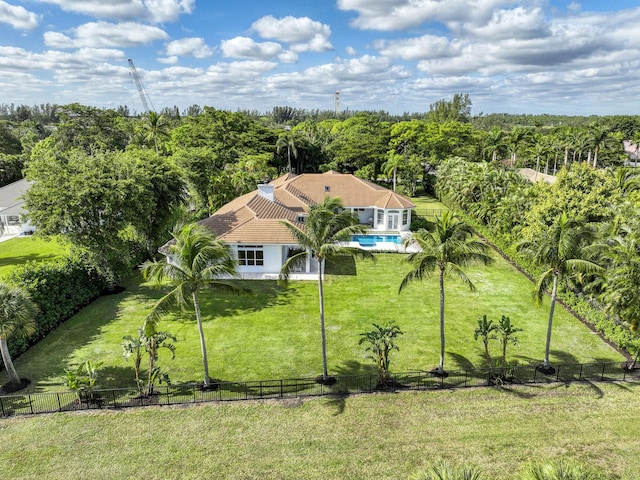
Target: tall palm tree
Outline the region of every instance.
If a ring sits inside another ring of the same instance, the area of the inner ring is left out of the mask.
[[[321,203],[311,206],[302,228],[289,222],[283,222],[297,243],[303,250],[287,259],[281,269],[279,278],[281,283],[286,283],[291,272],[297,267],[305,263],[309,256],[317,262],[318,268],[318,282],[323,370],[323,379],[328,379],[328,372],[326,352],[325,317],[323,282],[325,263],[328,258],[339,256],[349,256],[353,258],[363,258],[374,259],[373,254],[360,248],[345,246],[338,242],[349,241],[351,235],[365,233],[367,226],[358,224],[357,218],[350,211],[344,210],[341,199],[327,196]]]
[[[155,148],[156,154],[160,153],[158,145],[159,140],[168,136],[168,125],[165,116],[154,111],[149,111],[146,120],[146,126],[147,132],[145,136],[145,141],[153,141]]]
[[[19,388],[21,381],[13,364],[8,345],[8,339],[12,336],[18,336],[23,338],[27,338],[35,333],[35,317],[38,311],[38,307],[32,300],[27,292],[19,287],[15,287],[0,283],[0,351],[4,365],[9,377],[9,382],[13,388]]]
[[[287,151],[288,173],[292,173],[293,171],[291,157],[293,153],[293,157],[297,159],[298,155],[298,146],[299,142],[298,138],[295,134],[290,131],[286,131],[288,132],[281,133],[278,138],[276,144],[276,152],[280,153],[285,147]]]
[[[383,165],[383,173],[386,175],[392,175],[393,183],[393,192],[397,191],[396,190],[397,180],[397,172],[400,167],[405,163],[405,157],[392,151],[389,155],[388,159]]]
[[[549,286],[551,286],[551,303],[548,322],[543,368],[550,369],[549,356],[553,319],[559,280],[565,276],[575,273],[596,273],[602,270],[600,266],[586,259],[584,249],[594,238],[593,230],[577,219],[572,219],[564,212],[555,219],[552,225],[543,230],[542,234],[534,241],[527,241],[520,243],[517,247],[519,251],[529,256],[546,269],[537,280],[533,295],[535,303],[540,305]]]
[[[492,261],[488,253],[487,245],[473,237],[473,230],[469,225],[459,219],[454,212],[447,211],[440,217],[436,217],[435,225],[433,231],[429,231],[422,229],[414,233],[406,244],[408,249],[417,249],[417,252],[409,254],[406,260],[412,265],[412,270],[404,277],[399,288],[399,293],[410,283],[430,277],[433,272],[437,270],[439,277],[440,301],[440,359],[437,371],[444,374],[445,337],[445,317],[444,313],[445,301],[445,278],[450,277],[456,278],[474,292],[475,286],[462,269],[470,266],[480,264],[486,265]]]
[[[233,283],[228,278],[237,275],[236,262],[229,247],[222,241],[218,240],[210,230],[198,224],[190,224],[185,226],[177,227],[172,234],[173,242],[168,248],[166,256],[159,261],[147,261],[140,267],[147,284],[157,287],[169,286],[171,290],[159,300],[147,317],[147,322],[158,322],[161,317],[177,306],[183,309],[193,306],[195,313],[200,340],[204,374],[204,387],[210,385],[207,353],[198,294],[203,288],[232,293],[243,293],[247,291]]]

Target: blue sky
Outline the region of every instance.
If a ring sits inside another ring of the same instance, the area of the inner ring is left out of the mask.
[[[264,112],[283,105],[307,109],[333,110],[335,92],[340,90],[340,108],[354,110],[385,110],[394,113],[428,111],[430,103],[457,93],[470,94],[474,113],[542,113],[576,115],[640,114],[640,6],[638,1],[482,0],[7,0],[0,0],[0,103],[24,104],[77,102],[102,107],[127,106],[141,112],[142,105],[130,76],[127,58],[132,58],[155,108],[177,105],[181,110],[193,104],[231,110],[246,109]]]

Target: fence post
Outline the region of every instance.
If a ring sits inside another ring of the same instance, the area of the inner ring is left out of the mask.
[[[280,397],[282,398],[284,397],[283,380],[284,379],[280,379]]]
[[[465,369],[465,376],[464,387],[467,387],[468,372],[469,371]]]
[[[31,399],[31,395],[28,395],[28,399],[30,407],[31,413],[32,414],[34,414],[35,413],[33,409],[33,404]]]
[[[0,410],[2,413],[3,418],[5,415],[4,404],[2,400],[2,397],[0,397]]]
[[[534,367],[533,383],[536,383],[537,377],[537,367],[534,366],[533,369]]]
[[[56,393],[57,400],[59,408],[58,412],[59,411],[60,412],[62,411],[60,398],[59,393]]]
[[[601,381],[605,380],[604,379],[605,370],[606,366],[606,363],[603,362],[602,367]]]
[[[580,364],[579,381],[583,380],[582,379],[583,364]]]

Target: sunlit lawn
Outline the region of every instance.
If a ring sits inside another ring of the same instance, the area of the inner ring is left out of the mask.
[[[0,278],[5,278],[15,266],[20,265],[33,260],[38,261],[49,260],[65,254],[69,249],[54,240],[44,240],[36,236],[25,236],[23,237],[16,237],[12,239],[0,242]]]
[[[237,296],[203,293],[204,325],[212,377],[232,381],[314,376],[321,372],[320,342],[317,287],[316,282],[293,282],[286,288],[278,287],[274,281],[245,281],[253,296]],[[393,355],[392,370],[397,372],[432,368],[437,365],[439,352],[437,278],[409,286],[400,296],[397,288],[408,268],[401,254],[377,255],[377,262],[357,263],[357,275],[329,275],[326,282],[326,322],[329,370],[334,373],[351,374],[371,370],[372,362],[365,357],[359,334],[371,328],[372,323],[384,324],[394,320],[405,333],[396,341],[401,350]],[[62,389],[64,368],[88,360],[103,362],[101,387],[133,385],[133,367],[121,357],[122,335],[134,335],[161,292],[139,285],[140,277],[135,277],[128,283],[126,292],[100,298],[64,324],[18,359],[16,365],[21,375],[33,381],[29,391],[49,391]],[[519,335],[520,347],[509,350],[509,362],[526,364],[539,362],[543,356],[549,301],[541,308],[533,307],[530,294],[533,285],[504,261],[497,258],[493,267],[473,269],[467,273],[478,288],[474,294],[452,281],[447,283],[446,316],[447,353],[445,367],[452,370],[482,366],[481,345],[473,339],[477,316],[484,314],[496,319],[505,314],[524,331]],[[623,360],[622,356],[560,307],[556,310],[551,357],[552,362],[588,362],[604,360]],[[191,312],[162,321],[161,328],[177,335],[176,360],[170,360],[164,352],[159,360],[169,371],[173,382],[201,381],[201,358],[195,320]],[[496,343],[493,348],[496,355],[500,346]],[[7,381],[3,373],[0,382]]]
[[[54,414],[0,420],[0,462],[3,479],[61,479],[96,480],[121,478],[168,479],[378,479],[405,479],[429,463],[443,459],[453,465],[473,465],[481,469],[488,480],[515,480],[523,465],[531,461],[577,461],[606,474],[606,479],[637,480],[640,469],[640,422],[634,417],[640,406],[640,385],[630,382],[447,390],[315,399],[256,402],[227,402],[189,407],[170,407]]]

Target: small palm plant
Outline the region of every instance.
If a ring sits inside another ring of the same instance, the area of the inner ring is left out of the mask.
[[[144,353],[148,355],[148,363],[146,387],[146,396],[153,395],[155,384],[164,382],[169,384],[169,376],[156,363],[160,349],[166,349],[170,351],[172,355],[171,359],[175,358],[175,347],[172,342],[176,342],[176,337],[168,332],[157,331],[155,323],[146,322],[145,327],[139,327],[137,338],[129,335],[123,337],[122,349],[125,360],[133,358],[136,383],[141,396],[143,393],[144,381],[141,377],[141,366]]]
[[[482,315],[477,319],[478,326],[475,330],[474,335],[474,340],[482,339],[484,351],[484,356],[491,371],[493,371],[493,362],[489,350],[489,341],[497,338],[494,332],[498,329],[497,325],[493,323],[493,320],[489,320],[486,315]]]
[[[359,344],[368,343],[366,351],[370,353],[369,357],[375,362],[378,370],[379,378],[379,386],[384,388],[388,385],[389,377],[390,354],[395,350],[399,351],[398,347],[395,343],[395,339],[403,333],[398,326],[392,321],[385,326],[381,326],[377,324],[373,324],[374,329],[360,334],[362,338],[360,338]]]
[[[507,345],[511,344],[515,346],[519,346],[518,339],[515,334],[524,330],[514,326],[509,317],[503,315],[497,326],[498,338],[502,345],[502,353],[501,364],[503,368],[507,365],[506,359]]]
[[[411,480],[482,480],[485,478],[481,471],[478,468],[470,466],[454,466],[444,461],[437,463],[432,463],[426,468],[412,474],[409,478]]]
[[[581,464],[569,462],[561,460],[562,461],[539,464],[530,464],[525,467],[520,476],[520,480],[604,480],[604,477]]]

